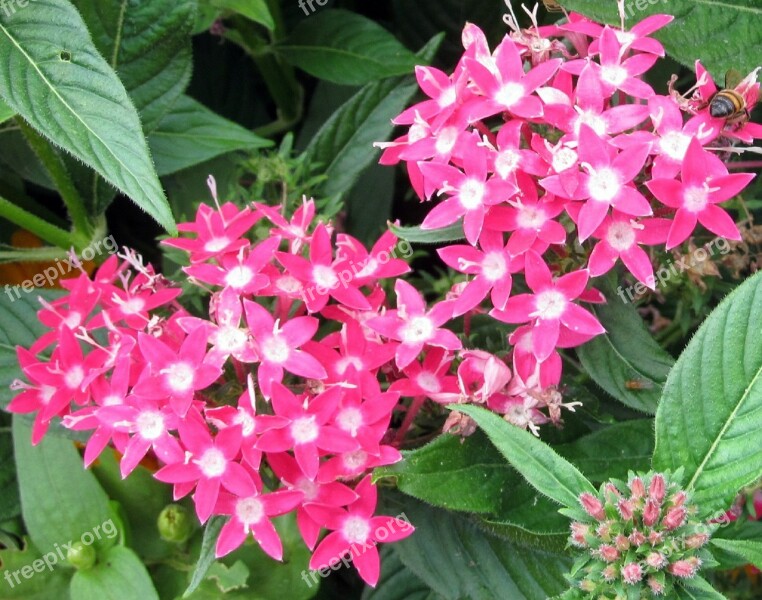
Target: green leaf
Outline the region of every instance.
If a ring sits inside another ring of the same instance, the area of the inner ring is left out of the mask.
[[[581,470],[592,482],[603,482],[613,478],[627,479],[628,471],[649,471],[654,445],[654,423],[652,419],[637,419],[613,424],[600,430],[582,437],[573,442],[556,447],[555,450]]]
[[[72,580],[70,591],[72,600],[159,600],[159,596],[145,567],[137,556],[131,549],[121,546],[114,546],[92,569],[76,571]]]
[[[538,491],[566,507],[577,507],[579,503],[578,496],[584,492],[595,493],[595,489],[576,467],[561,457],[549,446],[528,432],[509,423],[496,414],[481,407],[470,405],[451,405],[450,409],[459,411],[473,418],[494,444],[517,471]]]
[[[13,440],[10,431],[4,426],[2,431],[0,431],[0,489],[4,491],[0,495],[0,524],[21,514],[21,509],[15,467],[15,463],[13,457]],[[10,422],[10,417],[6,415],[0,420],[0,424],[4,425],[6,421]]]
[[[226,517],[216,516],[210,519],[205,526],[200,554],[195,567],[188,587],[183,594],[184,599],[189,597],[199,586],[206,576],[215,559],[215,546],[221,530],[227,519]]]
[[[391,546],[404,565],[435,592],[448,600],[492,600],[502,598],[535,600],[559,594],[569,587],[562,575],[569,570],[571,562],[561,555],[519,546],[487,533],[462,516],[428,506],[412,499],[396,497],[385,508],[385,514],[404,514],[417,528],[413,535]]]
[[[704,517],[728,507],[739,489],[758,480],[762,474],[762,345],[758,336],[762,328],[762,273],[758,273],[736,288],[707,318],[679,358],[668,379],[656,416],[656,444],[653,462],[654,468],[660,470],[684,468],[686,487],[694,491],[694,499],[700,509],[699,517]]]
[[[291,64],[318,78],[345,85],[361,85],[390,76],[411,73],[419,60],[389,32],[373,21],[357,14],[344,10],[329,9],[320,12],[300,22],[286,40],[275,46],[275,50]]]
[[[460,221],[452,225],[436,230],[423,230],[418,226],[406,227],[390,223],[389,228],[397,237],[414,243],[435,244],[461,240],[465,239],[465,235],[462,222]]]
[[[361,600],[445,600],[442,596],[436,593],[402,563],[398,555],[390,545],[381,550],[381,572],[378,584],[374,589],[368,586],[364,588]]]
[[[725,596],[716,590],[705,580],[698,576],[694,576],[694,578],[686,582],[681,586],[676,586],[673,592],[677,600],[728,600]]]
[[[305,150],[309,162],[323,164],[326,181],[323,191],[326,196],[343,195],[351,189],[361,174],[373,161],[378,153],[372,151],[373,143],[388,139],[394,129],[391,119],[401,112],[417,91],[417,84],[409,77],[386,80],[367,84],[338,109],[324,124],[315,135]],[[432,58],[441,41],[441,35],[431,40],[419,53],[420,60],[426,62]]]
[[[629,0],[625,3],[626,25],[628,29],[649,15],[667,13],[675,16],[675,22],[652,35],[663,43],[668,54],[691,69],[697,57],[710,70],[721,86],[723,76],[728,69],[734,68],[745,74],[756,68],[760,63],[758,49],[762,43],[762,28],[759,23],[762,18],[762,7],[757,0],[663,0],[659,2]],[[597,0],[559,0],[561,5],[590,17],[618,26],[620,22],[616,3]]]
[[[214,562],[207,574],[207,579],[214,580],[219,590],[224,594],[247,587],[246,582],[249,576],[249,569],[239,560],[234,563],[231,568],[220,562]]]
[[[113,70],[98,52],[79,13],[68,0],[36,0],[32,10],[18,10],[9,16],[0,10],[0,54],[6,58],[0,62],[0,93],[7,104],[42,134],[96,171],[150,214],[170,233],[176,233],[175,224],[151,160],[138,115],[124,87]]]
[[[650,414],[654,414],[670,369],[674,363],[674,359],[660,347],[650,334],[633,305],[625,303],[614,291],[605,290],[608,303],[604,305],[594,305],[592,309],[606,330],[604,334],[596,337],[577,349],[577,354],[585,370],[596,383],[612,396],[627,406]]]
[[[86,542],[88,537],[94,538],[93,545],[101,551],[114,544],[116,535],[110,536],[104,529],[110,530],[113,524],[107,496],[91,472],[84,470],[82,459],[71,441],[59,437],[47,436],[35,448],[31,444],[31,427],[17,415],[13,417],[13,431],[16,466],[20,492],[23,518],[28,532],[36,547],[45,553],[75,541]],[[110,522],[109,527],[102,527]]]
[[[0,99],[0,124],[15,116],[16,112],[12,109],[4,102]]]
[[[73,0],[88,28],[98,50],[116,72],[130,96],[140,115],[145,133],[155,129],[162,117],[180,97],[190,81],[192,62],[190,37],[195,21],[195,0],[152,0],[148,2],[132,2],[128,0]]]
[[[0,294],[0,408],[5,409],[16,393],[8,389],[13,380],[23,377],[16,354],[16,346],[30,347],[43,334],[50,330],[37,319],[37,312],[41,307],[38,298],[44,298],[50,300],[61,296],[63,292],[37,290],[28,294],[19,288],[20,297],[16,298],[16,293],[10,289],[10,298],[8,292]]]
[[[715,537],[711,539],[711,543],[718,548],[738,556],[758,568],[762,568],[762,541],[749,540],[725,539]]]
[[[517,475],[482,432],[477,433],[464,439],[456,435],[443,434],[425,446],[416,450],[403,452],[404,460],[392,466],[376,469],[373,475],[375,482],[385,477],[394,479],[398,488],[407,494],[434,505],[452,510],[459,510],[477,513],[496,513],[500,511],[505,499],[509,498],[517,481]]]
[[[47,553],[45,560],[41,560],[43,555],[25,536],[21,549],[6,548],[0,549],[0,570],[9,575],[8,580],[4,577],[0,584],[0,600],[40,600],[63,599],[68,598],[70,570],[60,568],[60,556],[55,552]],[[48,564],[52,565],[49,569]]]
[[[209,160],[226,153],[238,150],[262,148],[271,146],[272,142],[256,135],[244,128],[214,113],[188,96],[182,96],[172,110],[162,120],[157,129],[150,134],[148,139],[156,164],[157,172],[162,176],[176,172]]]
[[[264,26],[272,32],[275,28],[275,23],[268,7],[266,0],[209,0],[213,7],[224,10],[232,11]]]

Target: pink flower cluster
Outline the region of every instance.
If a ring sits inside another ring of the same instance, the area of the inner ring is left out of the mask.
[[[587,287],[589,278],[606,274],[620,260],[637,280],[654,290],[653,266],[644,247],[666,244],[668,250],[687,240],[699,223],[716,235],[739,241],[740,231],[719,204],[739,194],[754,177],[748,173],[730,174],[717,149],[731,141],[750,142],[762,136],[762,126],[746,121],[711,117],[709,105],[717,89],[706,69],[696,63],[698,83],[688,94],[659,95],[641,78],[665,52],[659,42],[647,36],[672,22],[672,16],[650,16],[628,31],[600,25],[572,12],[564,24],[519,30],[516,26],[492,52],[480,28],[470,23],[463,31],[464,54],[451,75],[431,67],[417,67],[417,80],[427,99],[402,112],[393,122],[410,128],[395,141],[383,144],[382,164],[405,163],[412,185],[422,200],[442,197],[422,221],[423,230],[437,230],[461,221],[467,244],[443,247],[438,251],[445,264],[469,278],[452,289],[454,316],[478,311],[488,297],[491,316],[508,324],[522,324],[510,337],[515,371],[524,381],[536,376],[542,389],[559,384],[562,363],[556,349],[578,346],[604,331],[600,323],[578,303],[602,301],[600,294]],[[756,102],[759,90],[755,70],[737,88],[750,110]],[[528,289],[512,296],[513,277],[521,273]]]

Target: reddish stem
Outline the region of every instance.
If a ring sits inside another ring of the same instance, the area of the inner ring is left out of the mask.
[[[494,133],[490,131],[488,127],[481,121],[477,121],[474,125],[475,128],[488,138],[491,144],[496,145],[496,137]]]
[[[762,168],[762,160],[758,160],[754,161],[741,161],[728,163],[727,165],[729,169],[757,169]]]
[[[410,428],[416,416],[422,407],[426,399],[426,396],[415,396],[407,410],[405,417],[401,426],[397,432],[395,441],[395,445],[399,446],[402,442],[407,432]]]

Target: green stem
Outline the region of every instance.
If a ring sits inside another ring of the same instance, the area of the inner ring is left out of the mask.
[[[4,198],[0,196],[0,216],[5,218],[16,225],[33,233],[42,239],[50,243],[65,249],[71,247],[71,234],[60,228],[15,205]]]
[[[93,229],[84,203],[61,157],[55,150],[51,144],[22,119],[18,118],[18,122],[22,132],[30,146],[42,163],[51,178],[62,198],[74,226],[75,239],[89,239]]]
[[[11,262],[15,263],[30,262],[43,262],[59,260],[68,257],[68,252],[58,247],[42,247],[37,248],[10,250],[0,250],[0,264]]]

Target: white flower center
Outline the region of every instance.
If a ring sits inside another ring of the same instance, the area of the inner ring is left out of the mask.
[[[595,201],[609,203],[619,194],[621,187],[618,174],[613,170],[609,168],[603,168],[598,171],[594,171],[590,174],[589,185],[589,190],[591,198]]]
[[[173,391],[180,392],[184,392],[192,388],[194,377],[194,369],[188,363],[182,362],[172,364],[163,371],[167,382],[169,386]]]
[[[636,39],[636,35],[628,31],[628,32],[617,29],[614,29],[614,32],[620,44],[624,45],[628,45]]]
[[[375,273],[379,266],[378,262],[374,257],[368,258],[366,263],[361,270],[357,273],[357,277],[360,278],[371,276]]]
[[[317,286],[324,289],[331,289],[337,286],[339,282],[338,278],[334,270],[330,266],[324,265],[315,265],[313,268],[313,278]]]
[[[435,327],[429,317],[423,316],[415,316],[403,325],[400,332],[400,336],[404,343],[420,343],[430,340],[434,333]]]
[[[706,207],[709,202],[708,193],[708,189],[701,187],[692,187],[685,190],[683,201],[683,205],[686,210],[696,213],[701,212]]]
[[[525,89],[520,83],[512,82],[508,82],[499,89],[495,96],[495,101],[507,107],[510,107],[520,100],[525,96]]]
[[[101,402],[103,406],[114,406],[123,404],[123,399],[120,395],[112,394],[102,398]]]
[[[358,357],[350,356],[341,358],[336,365],[336,369],[339,374],[344,375],[349,367],[353,367],[358,373],[364,371],[364,363]]]
[[[628,73],[626,69],[619,65],[610,65],[608,66],[603,66],[601,70],[601,75],[603,80],[612,85],[618,87],[627,79]]]
[[[64,320],[64,322],[68,328],[73,330],[77,329],[80,325],[82,321],[82,315],[77,312],[71,312]]]
[[[135,423],[138,433],[143,439],[152,441],[160,437],[165,432],[165,424],[163,415],[159,412],[150,410],[139,413],[135,421]]]
[[[320,485],[315,482],[310,480],[305,477],[300,480],[295,486],[298,489],[303,492],[305,497],[304,500],[309,501],[315,499],[320,489]]]
[[[250,283],[254,276],[253,271],[248,267],[244,265],[239,265],[232,268],[227,274],[225,278],[226,285],[237,290],[243,288]]]
[[[357,407],[346,407],[338,415],[336,421],[339,427],[343,430],[349,432],[351,436],[356,436],[359,428],[364,424],[362,412]]]
[[[346,541],[352,544],[364,544],[367,540],[371,532],[370,522],[366,519],[358,516],[349,516],[345,521],[342,527],[342,534]]]
[[[549,320],[558,319],[564,312],[566,307],[567,301],[563,294],[554,290],[549,290],[539,294],[535,301],[536,312],[533,314],[539,318]]]
[[[255,427],[255,420],[253,416],[242,408],[239,408],[237,413],[233,421],[236,424],[241,425],[242,429],[242,435],[245,437],[249,437],[254,433]]]
[[[300,281],[296,278],[290,275],[283,275],[277,279],[276,287],[287,294],[295,294],[299,293],[302,289],[302,285]]]
[[[291,434],[294,440],[298,444],[303,444],[310,443],[317,439],[319,432],[319,428],[315,421],[314,415],[309,417],[302,417],[297,419],[291,424],[290,429]]]
[[[533,230],[537,231],[543,226],[547,219],[546,215],[541,208],[530,206],[522,206],[519,210],[517,217],[517,222],[520,228]]]
[[[659,146],[663,153],[674,160],[679,161],[683,160],[684,157],[691,140],[691,137],[679,131],[670,131],[660,139]]]
[[[486,279],[493,282],[502,279],[505,275],[507,273],[508,267],[503,253],[495,251],[487,254],[484,258],[481,265],[482,273]]]
[[[354,471],[363,468],[367,462],[368,458],[368,454],[362,450],[357,450],[355,451],[346,453],[342,455],[342,461],[347,469]]]
[[[225,352],[233,352],[242,348],[245,344],[247,340],[247,334],[239,328],[227,326],[229,327],[220,327],[213,340],[216,346]]]
[[[462,206],[467,210],[473,210],[481,206],[485,191],[485,184],[481,181],[472,179],[468,179],[459,190],[459,199]]]
[[[429,393],[438,393],[441,389],[441,385],[439,379],[435,373],[423,371],[416,376],[416,383],[420,388]]]
[[[422,139],[426,138],[428,134],[427,128],[423,125],[419,123],[414,123],[410,128],[408,134],[408,143],[411,144]]]
[[[507,149],[500,152],[497,156],[495,162],[495,169],[499,176],[504,179],[518,168],[521,156],[518,151],[511,149]]]
[[[290,355],[290,349],[287,342],[281,336],[275,335],[266,340],[262,345],[262,354],[267,361],[280,364],[286,361]]]
[[[607,125],[605,120],[598,114],[590,111],[586,111],[580,113],[577,119],[576,118],[574,129],[578,136],[581,125],[585,124],[592,128],[598,136],[603,136],[607,130]]]
[[[457,93],[454,86],[450,86],[442,91],[437,101],[439,106],[442,108],[445,108],[455,103],[457,99]]]
[[[237,519],[247,527],[260,522],[265,515],[263,504],[257,497],[250,497],[243,499],[239,499],[236,504],[235,510]]]
[[[71,368],[65,373],[64,377],[64,381],[67,388],[71,389],[75,389],[79,388],[83,380],[85,375],[84,371],[81,366],[77,365]]]
[[[459,132],[458,128],[452,126],[443,128],[437,135],[436,138],[435,148],[437,153],[441,155],[449,155],[452,151],[458,138]]]
[[[138,297],[133,297],[121,305],[121,309],[122,313],[127,315],[136,314],[143,310],[145,306],[145,302],[142,298]]]
[[[216,448],[209,448],[203,453],[201,457],[196,463],[207,478],[212,478],[219,477],[226,471],[227,461],[222,452]]]
[[[634,228],[629,223],[618,221],[611,224],[606,233],[606,240],[611,247],[620,252],[627,250],[635,244],[636,236]]]
[[[578,157],[577,152],[570,148],[566,147],[562,147],[553,153],[552,162],[552,166],[555,172],[561,172],[567,170],[576,164]]]
[[[212,238],[206,242],[204,246],[204,250],[208,252],[218,252],[224,249],[230,244],[230,240],[226,237],[220,237],[218,238]]]

